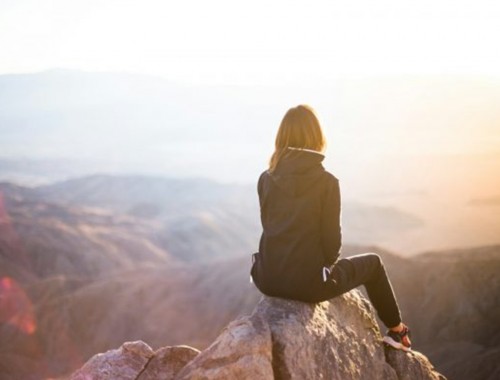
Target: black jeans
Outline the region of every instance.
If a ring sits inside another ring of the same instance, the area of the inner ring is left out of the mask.
[[[331,272],[328,278],[336,282],[335,286],[329,286],[327,293],[328,298],[333,298],[361,285],[364,285],[370,300],[376,310],[379,317],[388,328],[397,326],[401,321],[401,315],[392,286],[381,258],[378,254],[370,252],[339,259],[331,268]]]

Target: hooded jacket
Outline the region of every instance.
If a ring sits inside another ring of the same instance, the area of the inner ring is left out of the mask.
[[[267,170],[261,173],[257,187],[259,197],[261,220],[263,230],[259,244],[259,251],[252,255],[253,262],[250,275],[257,288],[264,294],[316,303],[326,286],[332,286],[326,282],[331,268],[339,258],[342,239],[340,219],[341,207],[339,180],[322,166],[325,157],[322,153],[308,149],[290,148],[287,154],[281,158],[275,170],[272,174]]]

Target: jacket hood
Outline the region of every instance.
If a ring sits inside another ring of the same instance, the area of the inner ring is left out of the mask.
[[[289,148],[290,151],[284,156],[281,159],[273,173],[269,176],[279,188],[286,193],[295,197],[302,195],[315,185],[317,181],[321,178],[325,171],[322,162],[326,156],[322,153],[307,149]]]

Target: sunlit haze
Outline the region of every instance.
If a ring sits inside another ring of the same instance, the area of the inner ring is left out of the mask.
[[[0,4],[0,73],[33,72],[55,67],[62,67],[89,70],[124,71],[159,75],[178,81],[198,83],[251,84],[324,84],[344,76],[385,75],[425,73],[450,74],[463,73],[500,76],[500,55],[497,48],[500,35],[500,3],[496,1],[442,1],[438,0],[412,1],[235,1],[87,0],[3,0]]]

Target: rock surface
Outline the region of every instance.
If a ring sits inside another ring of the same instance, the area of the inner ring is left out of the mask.
[[[446,380],[445,376],[435,371],[434,367],[424,355],[416,351],[405,353],[388,347],[384,347],[386,354],[386,359],[390,366],[395,370],[398,380],[429,379]]]
[[[199,353],[200,351],[188,346],[173,346],[163,347],[155,351],[148,345],[141,341],[125,342],[120,348],[93,356],[84,366],[69,377],[69,380],[173,380],[179,370],[181,369]]]
[[[401,380],[412,379],[446,379],[441,374],[437,373],[425,356],[416,352],[406,353],[386,348],[382,345],[380,331],[375,319],[374,310],[366,298],[356,289],[346,294],[328,301],[316,304],[309,304],[296,301],[264,296],[250,316],[242,316],[228,325],[216,341],[193,360],[178,374],[176,380],[217,379],[369,379]]]
[[[251,315],[242,315],[225,327],[219,336],[208,348],[201,352],[188,346],[175,346],[161,348],[155,352],[143,342],[127,342],[119,349],[95,356],[69,379],[74,380],[136,379],[141,380],[207,380],[214,379],[263,380],[346,379],[367,380],[379,379],[390,380],[446,380],[420,352],[412,351],[407,353],[384,346],[373,308],[359,290],[353,290],[341,296],[321,303],[307,303],[274,297],[263,296]]]
[[[200,351],[188,346],[182,345],[174,346],[163,347],[157,350],[153,358],[142,373],[137,378],[137,380],[173,380],[176,375],[184,366],[198,355]]]
[[[136,342],[126,342],[120,348],[93,356],[84,366],[73,374],[70,378],[72,380],[102,380],[106,379],[127,380],[135,380],[137,376],[146,366],[146,365],[155,354],[149,345],[141,341]]]

